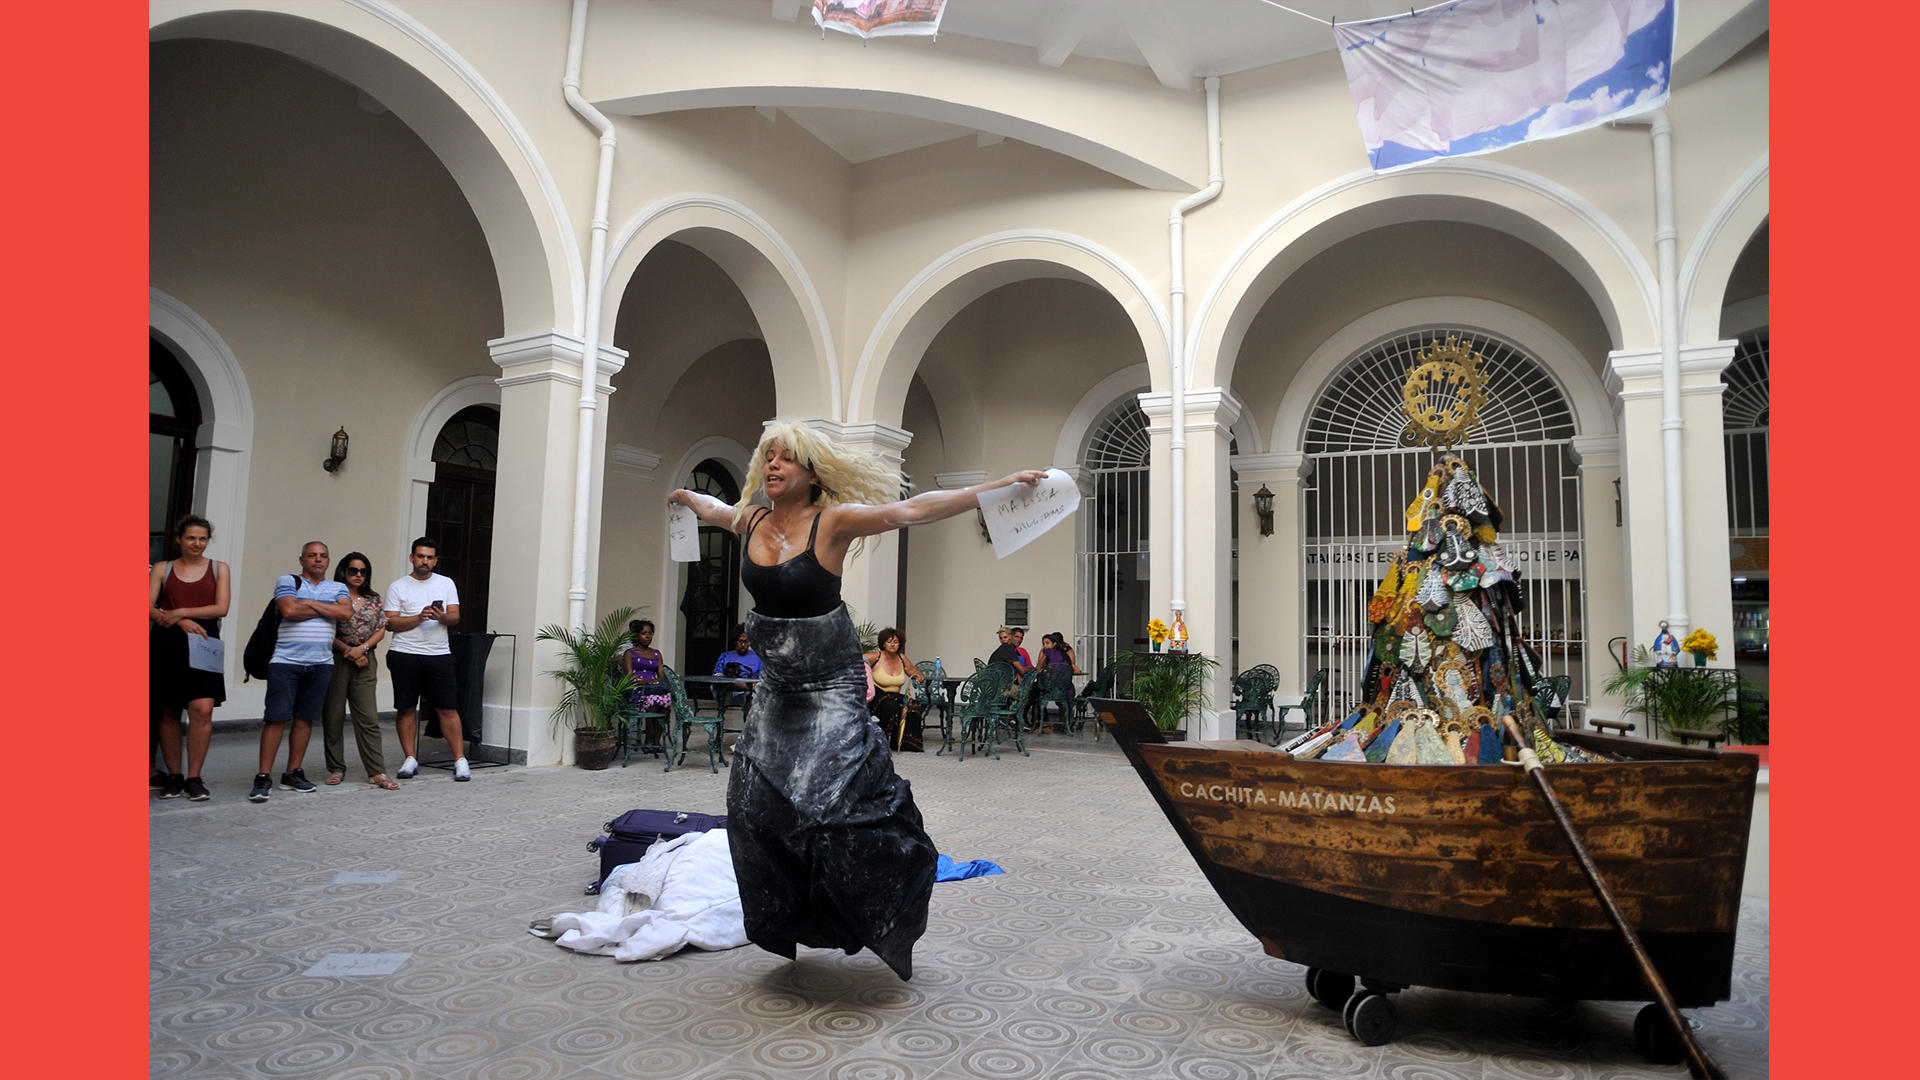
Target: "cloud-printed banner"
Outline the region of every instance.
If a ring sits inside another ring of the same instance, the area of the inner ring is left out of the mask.
[[[1672,62],[1675,0],[1463,0],[1450,6],[1392,18],[1334,26],[1371,167],[1382,173],[1438,158],[1484,153],[1522,142],[1556,136],[1659,107],[1667,100]]]

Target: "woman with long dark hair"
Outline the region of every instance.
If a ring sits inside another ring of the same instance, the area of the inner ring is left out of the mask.
[[[150,568],[149,708],[159,713],[160,743],[166,773],[160,797],[205,801],[211,796],[200,775],[210,743],[212,709],[224,701],[224,672],[192,666],[188,636],[219,640],[221,619],[227,614],[230,598],[230,571],[225,563],[204,557],[212,535],[212,525],[203,517],[189,513],[178,520],[172,534],[180,556]],[[183,710],[186,715],[186,772],[180,772]]]
[[[913,706],[906,692],[906,682],[923,683],[926,678],[905,654],[903,633],[896,628],[888,627],[878,632],[876,649],[864,655],[871,670],[876,691],[868,706],[891,747],[897,752],[923,752],[922,729],[918,722],[920,710]]]
[[[323,741],[328,785],[339,785],[345,778],[344,724],[349,705],[353,716],[356,747],[369,784],[385,790],[397,790],[400,785],[385,772],[382,736],[376,706],[377,671],[374,648],[385,637],[387,621],[380,594],[371,588],[373,573],[369,558],[359,551],[349,552],[340,562],[334,578],[347,586],[353,614],[349,619],[335,623],[334,660],[323,708]]]
[[[977,509],[981,492],[1016,483],[1037,483],[1045,472],[1033,469],[964,489],[927,492],[902,501],[899,464],[874,453],[850,449],[796,423],[770,423],[755,451],[741,500],[735,506],[685,488],[671,493],[668,503],[688,506],[703,523],[743,536],[742,582],[756,603],[745,630],[765,669],[750,706],[728,783],[728,836],[749,939],[766,950],[793,959],[798,945],[858,951],[869,947],[903,980],[912,974],[912,945],[925,930],[937,855],[906,782],[896,775],[880,730],[868,717],[861,646],[840,594],[845,562],[863,538]],[[772,507],[754,503],[763,490]]]

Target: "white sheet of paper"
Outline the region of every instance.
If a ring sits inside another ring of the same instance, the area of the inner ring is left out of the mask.
[[[219,639],[189,634],[187,638],[189,667],[208,672],[219,673],[223,672],[224,643]]]
[[[668,508],[667,520],[670,560],[678,562],[696,562],[700,560],[698,533],[699,522],[692,510],[685,506],[676,504]]]
[[[997,557],[1002,559],[1023,547],[1070,515],[1079,505],[1081,498],[1077,483],[1060,469],[1049,469],[1042,481],[1035,485],[1015,484],[981,493],[980,504]]]

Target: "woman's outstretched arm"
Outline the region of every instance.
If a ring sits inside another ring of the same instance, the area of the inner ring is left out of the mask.
[[[827,521],[833,528],[836,542],[846,543],[862,537],[875,535],[901,528],[943,520],[979,507],[980,493],[1018,483],[1033,485],[1045,476],[1045,470],[1023,470],[992,481],[956,490],[929,491],[904,500],[880,505],[844,504],[830,508],[831,516]]]

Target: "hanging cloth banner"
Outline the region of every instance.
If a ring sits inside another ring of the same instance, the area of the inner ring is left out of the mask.
[[[813,19],[822,30],[831,29],[867,39],[880,36],[903,35],[936,36],[946,0],[812,0]]]
[[[1486,153],[1524,142],[1562,135],[1657,108],[1667,101],[1672,65],[1675,0],[1462,0],[1455,4],[1406,15],[1333,27],[1372,168],[1383,173],[1438,158]]]

